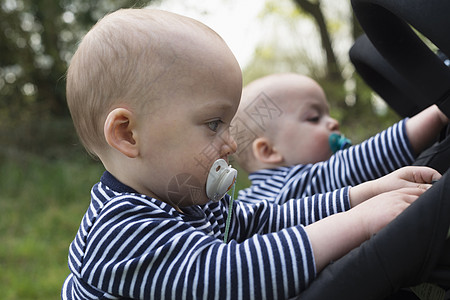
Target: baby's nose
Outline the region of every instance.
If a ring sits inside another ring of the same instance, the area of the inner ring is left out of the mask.
[[[237,149],[237,144],[233,138],[228,132],[225,136],[225,142],[222,146],[221,156],[227,156],[235,153]]]
[[[331,131],[335,131],[339,130],[339,123],[336,119],[329,117],[328,123],[328,127]]]

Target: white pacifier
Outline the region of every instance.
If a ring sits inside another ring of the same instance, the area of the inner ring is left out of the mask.
[[[209,172],[206,184],[206,193],[209,199],[215,202],[219,201],[220,199],[224,197],[226,193],[230,190],[234,183],[236,179],[237,175],[237,170],[228,165],[224,159],[217,159],[213,164]]]

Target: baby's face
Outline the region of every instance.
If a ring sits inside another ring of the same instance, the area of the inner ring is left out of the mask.
[[[196,204],[203,204],[207,202],[205,186],[208,173],[214,161],[220,158],[228,160],[228,156],[236,151],[236,144],[230,135],[230,124],[239,104],[242,87],[241,71],[234,57],[228,49],[213,46],[209,53],[195,57],[183,57],[177,75],[173,77],[172,87],[158,106],[155,112],[142,117],[141,150],[146,189],[153,195],[159,199],[175,206],[181,207]]]
[[[283,99],[280,103],[282,114],[275,125],[276,133],[274,136],[274,144],[278,151],[282,154],[284,159],[283,164],[290,165],[314,163],[326,160],[330,158],[332,154],[329,144],[329,137],[332,132],[339,133],[339,123],[329,115],[329,107],[324,92],[318,84],[315,83],[310,85],[308,89],[303,89],[300,95],[294,84],[284,91]]]

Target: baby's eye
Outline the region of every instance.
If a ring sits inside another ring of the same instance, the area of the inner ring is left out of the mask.
[[[208,126],[210,130],[215,131],[213,132],[217,132],[218,128],[219,127],[221,123],[224,123],[220,120],[213,120],[215,121],[211,121],[207,123]]]
[[[310,122],[315,123],[319,122],[320,118],[320,116],[315,116],[308,118],[307,121]]]

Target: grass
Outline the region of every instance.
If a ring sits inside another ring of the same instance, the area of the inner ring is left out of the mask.
[[[102,172],[102,166],[88,161],[88,159],[66,160],[47,160],[28,155],[19,158],[15,157],[0,157],[0,238],[1,242],[0,251],[0,291],[2,291],[2,299],[9,300],[22,299],[59,299],[61,285],[68,274],[67,260],[68,247],[74,236],[89,202],[89,191],[91,187],[98,179]]]
[[[76,155],[75,159],[42,158],[41,156],[10,151],[7,155],[0,154],[0,281],[1,300],[21,300],[58,299],[63,281],[69,273],[67,265],[68,248],[75,235],[83,215],[89,204],[89,192],[93,184],[98,181],[103,171],[103,167],[84,156]],[[245,173],[238,170],[240,175],[237,181],[236,193],[241,188],[248,186],[248,180]]]

